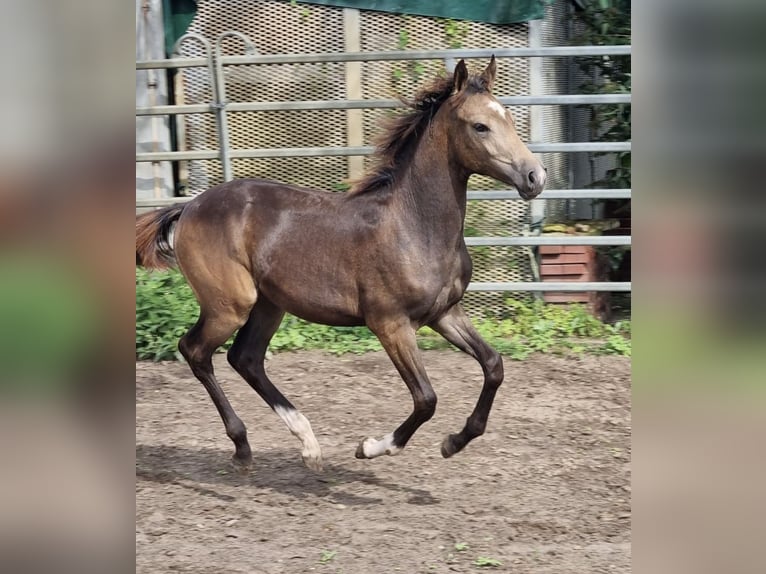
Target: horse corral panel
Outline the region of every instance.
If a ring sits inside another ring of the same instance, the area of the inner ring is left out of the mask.
[[[240,31],[250,38],[259,54],[318,53],[353,51],[355,45],[362,51],[466,48],[527,47],[529,35],[528,24],[500,25],[362,11],[351,22],[342,8],[290,3],[278,0],[208,0],[198,2],[198,12],[189,29],[211,39],[228,30]],[[224,67],[227,102],[269,102],[306,100],[383,99],[412,96],[420,87],[455,62],[431,61],[379,61],[356,64],[333,63],[234,65]],[[395,110],[367,109],[358,111],[336,110],[254,111],[227,113],[231,148],[280,148],[372,145],[381,118]],[[350,157],[284,157],[232,159],[233,177],[262,177],[327,190],[340,189],[344,181],[370,160]],[[466,236],[503,236],[524,234],[529,225],[529,205],[519,200],[470,201],[466,219]],[[474,264],[474,281],[527,281],[534,280],[529,247],[471,247]],[[191,150],[216,149],[218,137],[214,114],[190,114],[183,117],[181,149]],[[498,61],[499,72],[494,91],[496,96],[529,95],[529,64],[526,58],[503,58]],[[193,160],[180,170],[187,180],[181,182],[187,194],[197,194],[223,181],[222,165],[218,160]],[[189,68],[181,70],[176,92],[183,95],[183,103],[209,103],[212,99],[207,69]],[[466,294],[465,305],[473,315],[502,313],[507,297],[528,298],[528,293],[475,292]],[[524,142],[530,140],[530,115],[528,106],[513,106],[517,131]],[[244,54],[244,46],[238,38],[226,38],[222,52],[226,55]],[[502,187],[492,179],[473,176],[468,189],[490,189]],[[183,42],[180,51],[183,56],[206,56],[201,46],[194,42]],[[352,114],[361,114],[361,125],[356,136],[348,123]],[[487,65],[485,61],[468,61],[469,69]]]

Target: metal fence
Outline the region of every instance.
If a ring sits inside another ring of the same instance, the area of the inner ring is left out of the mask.
[[[228,112],[261,111],[389,109],[402,107],[401,101],[390,99],[346,99],[299,101],[245,102],[227,102],[224,70],[228,66],[270,64],[301,64],[326,62],[423,61],[442,60],[449,63],[464,58],[537,58],[630,55],[631,46],[528,47],[480,49],[377,51],[301,54],[258,54],[249,38],[240,32],[227,31],[219,35],[213,44],[201,34],[190,33],[179,39],[175,49],[184,41],[197,42],[204,47],[205,57],[186,57],[136,62],[136,70],[202,68],[208,71],[213,101],[205,104],[146,106],[136,108],[136,116],[170,116],[178,114],[214,114],[218,133],[218,149],[136,153],[136,162],[150,162],[196,160],[220,160],[225,181],[233,179],[232,160],[243,158],[274,158],[360,156],[370,155],[375,150],[370,146],[343,146],[237,149],[231,147],[228,120]],[[627,246],[631,244],[631,236],[553,236],[528,235],[522,236],[465,237],[468,247],[487,246],[493,247],[559,245]],[[548,291],[631,291],[631,282],[471,282],[469,291],[535,292]],[[583,95],[524,95],[498,98],[505,105],[521,105],[528,106],[631,103],[631,94]],[[529,150],[538,153],[616,152],[631,151],[631,142],[597,142],[579,143],[528,143]],[[631,189],[556,189],[543,191],[539,200],[631,198]],[[468,201],[522,200],[515,190],[468,191]],[[158,207],[191,199],[187,197],[136,200],[137,208]],[[222,42],[233,37],[242,42],[245,54],[241,55],[223,55],[221,51]]]

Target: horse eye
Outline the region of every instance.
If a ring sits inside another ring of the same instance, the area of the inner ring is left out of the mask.
[[[485,124],[479,123],[475,123],[473,126],[476,131],[480,133],[484,133],[489,131],[489,129]]]

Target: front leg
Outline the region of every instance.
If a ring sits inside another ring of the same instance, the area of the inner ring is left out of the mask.
[[[460,451],[472,440],[485,432],[487,421],[496,393],[504,378],[502,357],[480,337],[459,303],[450,308],[441,318],[429,325],[456,347],[475,358],[481,366],[484,374],[484,381],[479,398],[463,429],[458,433],[448,435],[442,443],[441,452],[443,457],[447,458]]]
[[[435,411],[437,399],[423,366],[419,350],[416,343],[415,328],[408,319],[397,322],[384,322],[379,326],[371,325],[370,328],[376,335],[412,394],[414,406],[412,413],[396,430],[380,439],[368,438],[362,441],[356,451],[356,458],[373,458],[385,454],[394,455],[401,451],[418,428],[432,417]]]

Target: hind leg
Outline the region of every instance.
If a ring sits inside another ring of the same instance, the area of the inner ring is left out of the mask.
[[[198,322],[179,340],[179,350],[187,361],[195,377],[203,384],[220,415],[227,434],[235,445],[234,464],[244,468],[249,467],[252,457],[245,426],[236,414],[216,379],[212,363],[212,355],[234,332],[244,324],[256,299],[256,294],[252,279],[244,268],[230,261],[218,261],[215,269],[196,267],[189,273],[182,269],[200,304],[200,316]],[[226,277],[225,284],[218,277]]]
[[[253,308],[246,324],[239,332],[232,347],[228,353],[228,360],[234,368],[250,385],[284,422],[288,428],[302,443],[302,457],[306,466],[317,472],[322,470],[322,456],[320,447],[307,418],[275,387],[266,374],[264,366],[265,355],[269,342],[280,325],[284,312],[265,299],[260,298]]]

